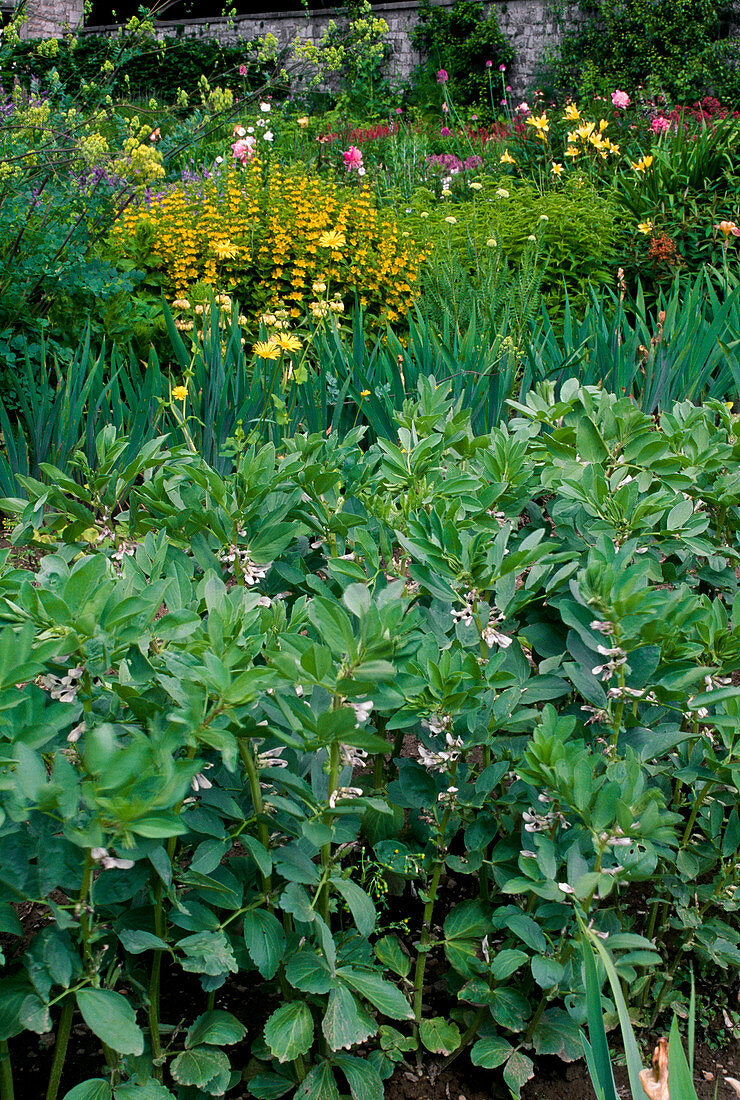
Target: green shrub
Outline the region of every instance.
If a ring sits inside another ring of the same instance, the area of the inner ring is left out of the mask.
[[[438,199],[427,189],[417,189],[405,220],[416,236],[432,251],[428,264],[432,269],[439,265],[450,268],[450,252],[459,258],[471,252],[480,257],[496,252],[514,269],[519,267],[535,236],[543,252],[542,292],[550,310],[559,312],[566,288],[572,301],[584,303],[589,296],[589,287],[613,283],[619,256],[620,230],[616,205],[611,196],[575,178],[560,189],[540,192],[534,185],[507,180],[485,180],[473,200],[457,203]]]
[[[675,102],[688,102],[700,97],[715,85],[723,67],[718,61],[724,54],[718,47],[725,28],[725,6],[709,0],[636,0],[626,3],[621,0],[581,0],[581,11],[585,18],[577,28],[566,33],[559,51],[553,55],[541,75],[542,88],[559,94],[572,93],[580,95],[605,94],[618,87],[630,91],[641,85],[659,87]],[[737,79],[727,74],[725,88],[736,87]]]
[[[268,79],[268,65],[257,59],[254,44],[224,45],[216,40],[179,36],[160,42],[145,36],[121,48],[121,35],[107,36],[89,34],[53,40],[54,46],[46,40],[25,40],[3,55],[0,82],[8,85],[16,77],[26,84],[34,76],[48,85],[55,69],[62,86],[76,94],[82,85],[98,83],[106,66],[112,67],[109,91],[114,95],[136,98],[158,97],[165,103],[173,101],[178,89],[197,101],[203,76],[211,83],[228,79],[235,85],[258,88]],[[247,76],[238,76],[238,67],[247,64]]]
[[[417,101],[435,101],[439,99],[437,88],[437,72],[443,68],[450,77],[452,92],[456,103],[469,104],[488,99],[488,79],[486,62],[491,61],[496,71],[501,63],[510,64],[514,56],[514,51],[500,31],[494,10],[486,17],[482,3],[477,0],[457,0],[452,9],[433,5],[427,0],[422,0],[419,13],[419,21],[410,36],[413,47],[425,58],[413,75],[414,97]]]

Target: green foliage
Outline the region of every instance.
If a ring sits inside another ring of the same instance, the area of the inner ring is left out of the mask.
[[[500,31],[494,10],[486,15],[483,4],[477,0],[457,0],[451,8],[440,7],[423,0],[419,9],[419,20],[410,35],[412,44],[425,60],[413,76],[413,98],[425,104],[439,99],[436,73],[443,68],[450,76],[452,96],[458,104],[473,104],[488,100],[488,75],[486,64],[489,60],[497,71],[499,64],[510,64],[514,56],[514,51]]]
[[[595,94],[606,95],[618,87],[631,93],[643,85],[665,92],[668,97],[679,103],[690,102],[707,94],[726,95],[736,88],[737,77],[732,71],[735,54],[727,42],[722,41],[730,5],[719,5],[709,0],[637,0],[628,4],[618,0],[581,0],[582,18],[576,29],[567,30],[558,52],[552,55],[542,75],[542,86],[561,96],[567,93],[589,98]]]
[[[40,79],[44,85],[57,82],[74,95],[82,85],[93,87],[99,83],[101,74],[109,70],[110,91],[112,95],[148,99],[153,96],[165,104],[174,102],[178,93],[183,93],[197,103],[204,75],[211,85],[228,83],[236,88],[260,88],[270,76],[273,66],[259,59],[257,45],[247,42],[235,46],[223,44],[213,39],[180,35],[161,42],[145,36],[123,41],[120,35],[107,36],[87,34],[77,37],[62,37],[52,50],[45,40],[24,40],[3,56],[0,81],[8,87],[16,77],[26,84],[33,78]],[[237,71],[241,65],[247,65],[247,74],[241,77]]]
[[[417,393],[395,414],[389,435],[368,446],[363,430],[294,436],[274,445],[237,446],[233,470],[221,474],[196,451],[158,437],[111,477],[126,441],[107,428],[95,440],[96,462],[81,485],[53,465],[20,480],[27,499],[2,502],[18,518],[12,539],[40,553],[36,575],[14,567],[5,551],[0,568],[0,880],[5,900],[43,905],[49,916],[25,945],[9,905],[0,911],[3,929],[19,943],[2,980],[1,1037],[13,1038],[69,1021],[73,1002],[107,1051],[116,1098],[145,1087],[157,1098],[179,1087],[221,1096],[231,1081],[230,1055],[250,1021],[214,1008],[209,996],[234,980],[258,985],[270,1007],[252,1046],[252,1096],[334,1097],[346,1081],[354,1094],[376,1098],[405,1052],[457,1053],[470,1043],[473,1063],[499,1071],[515,1096],[534,1073],[534,1056],[578,1057],[582,1024],[595,1026],[593,968],[582,971],[579,948],[585,924],[613,959],[616,995],[626,981],[645,1020],[680,1000],[675,978],[689,951],[706,967],[737,969],[738,722],[740,507],[740,423],[721,402],[674,405],[656,420],[629,400],[574,381],[534,388],[506,424],[477,435],[449,384],[420,376]],[[392,933],[364,886],[361,850],[400,888],[410,928]],[[176,1029],[160,1010],[164,956],[170,975],[195,975],[204,1000]],[[431,954],[449,980],[449,1003],[432,1015],[426,965]],[[78,1086],[80,1096],[104,1096],[107,1083],[95,1078]],[[456,888],[443,905],[442,875]],[[647,912],[630,899],[648,889]]]
[[[470,189],[461,202],[440,202],[427,189],[418,189],[411,199],[411,210],[404,219],[419,241],[432,250],[428,262],[427,286],[445,285],[458,265],[465,265],[475,283],[491,262],[486,257],[495,256],[498,266],[505,262],[511,270],[526,272],[535,243],[542,296],[553,313],[561,312],[566,292],[574,303],[584,304],[590,296],[590,287],[613,283],[621,233],[618,209],[611,197],[577,179],[560,188],[542,192],[531,183],[484,177],[476,183],[483,185],[470,202]]]

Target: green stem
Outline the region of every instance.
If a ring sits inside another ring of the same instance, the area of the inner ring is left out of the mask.
[[[684,849],[690,841],[691,835],[698,813],[710,790],[717,780],[712,778],[706,781],[701,789],[697,798],[695,801],[681,841],[680,848]]]
[[[339,744],[335,742],[330,745],[329,797],[337,790],[340,765],[340,751]],[[330,884],[326,880],[321,892],[318,909],[325,922],[329,925]],[[328,841],[321,849],[321,860],[325,876],[328,880],[328,874],[331,864],[332,842]],[[333,812],[329,808],[324,815],[324,824],[331,826],[333,819]]]
[[[446,1068],[462,1054],[478,1032],[480,1026],[488,1012],[488,1006],[482,1006],[478,1010],[471,1023],[461,1037],[460,1043],[456,1050],[446,1057],[443,1061],[442,1065]]]
[[[81,935],[83,944],[83,953],[86,975],[92,979],[94,978],[94,966],[90,944],[91,929],[88,899],[92,882],[93,862],[91,851],[88,847],[85,851],[85,861],[83,871],[83,876],[78,903]]]
[[[8,1042],[6,1041],[0,1041],[0,1100],[14,1100],[14,1090],[12,1066]]]
[[[268,827],[264,819],[264,805],[255,758],[250,746],[245,739],[238,739],[240,757],[247,774],[254,810],[257,821],[258,838],[265,849],[269,850],[270,844]],[[260,872],[263,890],[267,904],[272,908],[271,895],[272,885],[271,876],[265,875]]]
[[[442,816],[437,844],[437,856],[424,910],[422,927],[414,977],[413,1007],[416,1031],[418,1031],[423,1003],[423,983],[426,964],[431,938],[432,921],[438,888],[444,864],[444,843],[446,831],[452,812],[452,806],[448,804]],[[456,764],[451,770],[450,783],[455,784]]]
[[[46,1096],[46,1100],[56,1100],[58,1093],[65,1061],[74,1009],[74,1000],[70,995],[64,1002],[59,1020],[54,1053]],[[2,1092],[3,1100],[5,1100],[5,1094]]]

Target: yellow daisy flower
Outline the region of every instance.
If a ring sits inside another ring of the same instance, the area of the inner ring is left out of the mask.
[[[302,345],[300,339],[293,334],[285,333],[281,333],[274,338],[280,350],[287,352],[296,352],[301,350]]]
[[[258,341],[253,346],[253,353],[263,359],[268,360],[274,360],[279,358],[281,350],[277,342],[277,338],[272,337],[266,341]]]
[[[173,388],[171,394],[173,400],[180,401],[185,401],[188,395],[188,390],[186,386],[182,385]]]
[[[318,243],[321,248],[341,249],[346,243],[346,238],[345,234],[337,230],[331,230],[323,233],[320,237]]]

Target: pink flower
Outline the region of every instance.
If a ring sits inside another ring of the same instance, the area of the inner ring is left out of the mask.
[[[355,146],[350,146],[348,150],[343,152],[343,156],[345,168],[349,171],[359,171],[363,166],[363,157],[361,151]]]
[[[507,92],[511,92],[512,88],[512,86],[510,85],[506,85],[505,87],[505,91]]]
[[[447,103],[443,103],[442,106],[442,113],[447,114],[449,109]]]
[[[500,72],[505,72],[506,70],[506,65],[504,64],[500,64],[499,69]]]
[[[245,138],[241,138],[232,144],[233,157],[241,162],[242,165],[246,165],[247,160],[253,156],[256,139],[250,135]]]
[[[525,100],[517,106],[516,111],[523,116],[531,114],[529,106]]]
[[[447,82],[449,78],[447,73],[445,69],[440,69],[437,73],[437,81],[439,84],[443,84]]]
[[[488,69],[492,68],[493,64],[492,60],[487,60],[485,63],[485,67]]]
[[[616,89],[611,95],[611,99],[614,106],[619,109],[623,109],[629,106],[631,101],[629,95],[625,92]]]
[[[403,111],[404,110],[400,107],[397,107],[395,112],[397,115],[401,115]]]
[[[670,120],[662,116],[656,116],[651,123],[651,128],[654,133],[662,133],[669,129],[671,125]]]
[[[451,134],[451,130],[447,127],[445,126],[441,128],[440,132],[442,136],[450,136]]]
[[[241,64],[238,71],[240,76],[246,76],[248,71],[247,68],[246,64]]]

